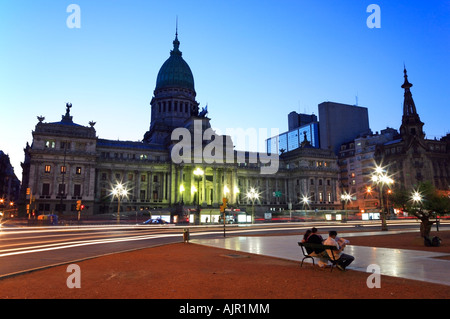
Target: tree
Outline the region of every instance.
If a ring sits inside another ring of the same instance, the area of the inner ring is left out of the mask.
[[[411,192],[405,189],[398,189],[394,190],[391,199],[394,206],[401,207],[403,211],[413,215],[421,221],[420,230],[421,237],[429,237],[432,225],[436,222],[437,217],[450,213],[450,199],[447,195],[440,192],[429,182],[421,182],[416,189]],[[430,219],[435,219],[434,221]]]

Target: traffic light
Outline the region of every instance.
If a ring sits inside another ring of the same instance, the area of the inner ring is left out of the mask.
[[[81,210],[81,205],[82,207],[81,200],[77,200],[76,210],[79,211]]]
[[[223,205],[220,206],[220,212],[221,212],[223,213],[227,207],[227,198],[223,198]]]
[[[81,211],[85,209],[85,205],[81,205],[80,209],[81,207],[80,211],[81,209]]]

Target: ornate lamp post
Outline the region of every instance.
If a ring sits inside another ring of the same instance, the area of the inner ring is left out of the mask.
[[[378,185],[379,188],[380,200],[381,216],[382,220],[382,226],[381,230],[383,231],[387,231],[388,230],[386,220],[386,216],[384,208],[383,199],[383,189],[384,185],[388,186],[394,183],[393,179],[389,177],[383,168],[379,166],[376,166],[374,174],[372,176],[372,182],[377,185]]]
[[[185,189],[183,184],[181,184],[179,188],[180,193],[181,197],[181,201],[180,202],[182,206],[183,204],[183,197]]]
[[[259,195],[254,188],[251,188],[250,191],[247,192],[246,197],[251,201],[252,205],[252,223],[254,223],[255,213],[254,208],[254,204],[256,200],[259,200]]]
[[[196,225],[200,224],[200,186],[200,181],[202,178],[204,174],[204,171],[198,167],[193,172],[198,183],[197,184],[197,214],[195,222]]]
[[[302,206],[303,209],[305,214],[305,219],[307,214],[306,213],[305,206],[309,206],[310,198],[305,195],[303,195],[301,200]],[[315,218],[317,217],[316,215]]]
[[[119,183],[113,188],[112,193],[113,197],[117,197],[118,199],[117,218],[117,224],[120,224],[120,203],[121,197],[126,197],[128,194],[128,192],[126,188],[120,183]]]
[[[347,220],[348,213],[347,212],[347,205],[350,200],[351,202],[351,195],[347,193],[345,193],[341,195],[341,201],[345,202],[344,203],[344,209],[345,219],[342,219],[341,222],[345,223]]]

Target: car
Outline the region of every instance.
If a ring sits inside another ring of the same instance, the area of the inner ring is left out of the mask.
[[[142,224],[169,224],[168,222],[160,218],[155,218],[157,219],[149,219]]]

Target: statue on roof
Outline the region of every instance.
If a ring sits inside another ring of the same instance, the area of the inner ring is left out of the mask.
[[[207,112],[208,114],[207,106],[207,104],[198,115],[198,116],[203,118],[206,117]]]
[[[62,116],[62,121],[65,122],[72,122],[72,116],[70,116],[70,109],[72,106],[72,104],[70,103],[66,103],[66,114]]]

